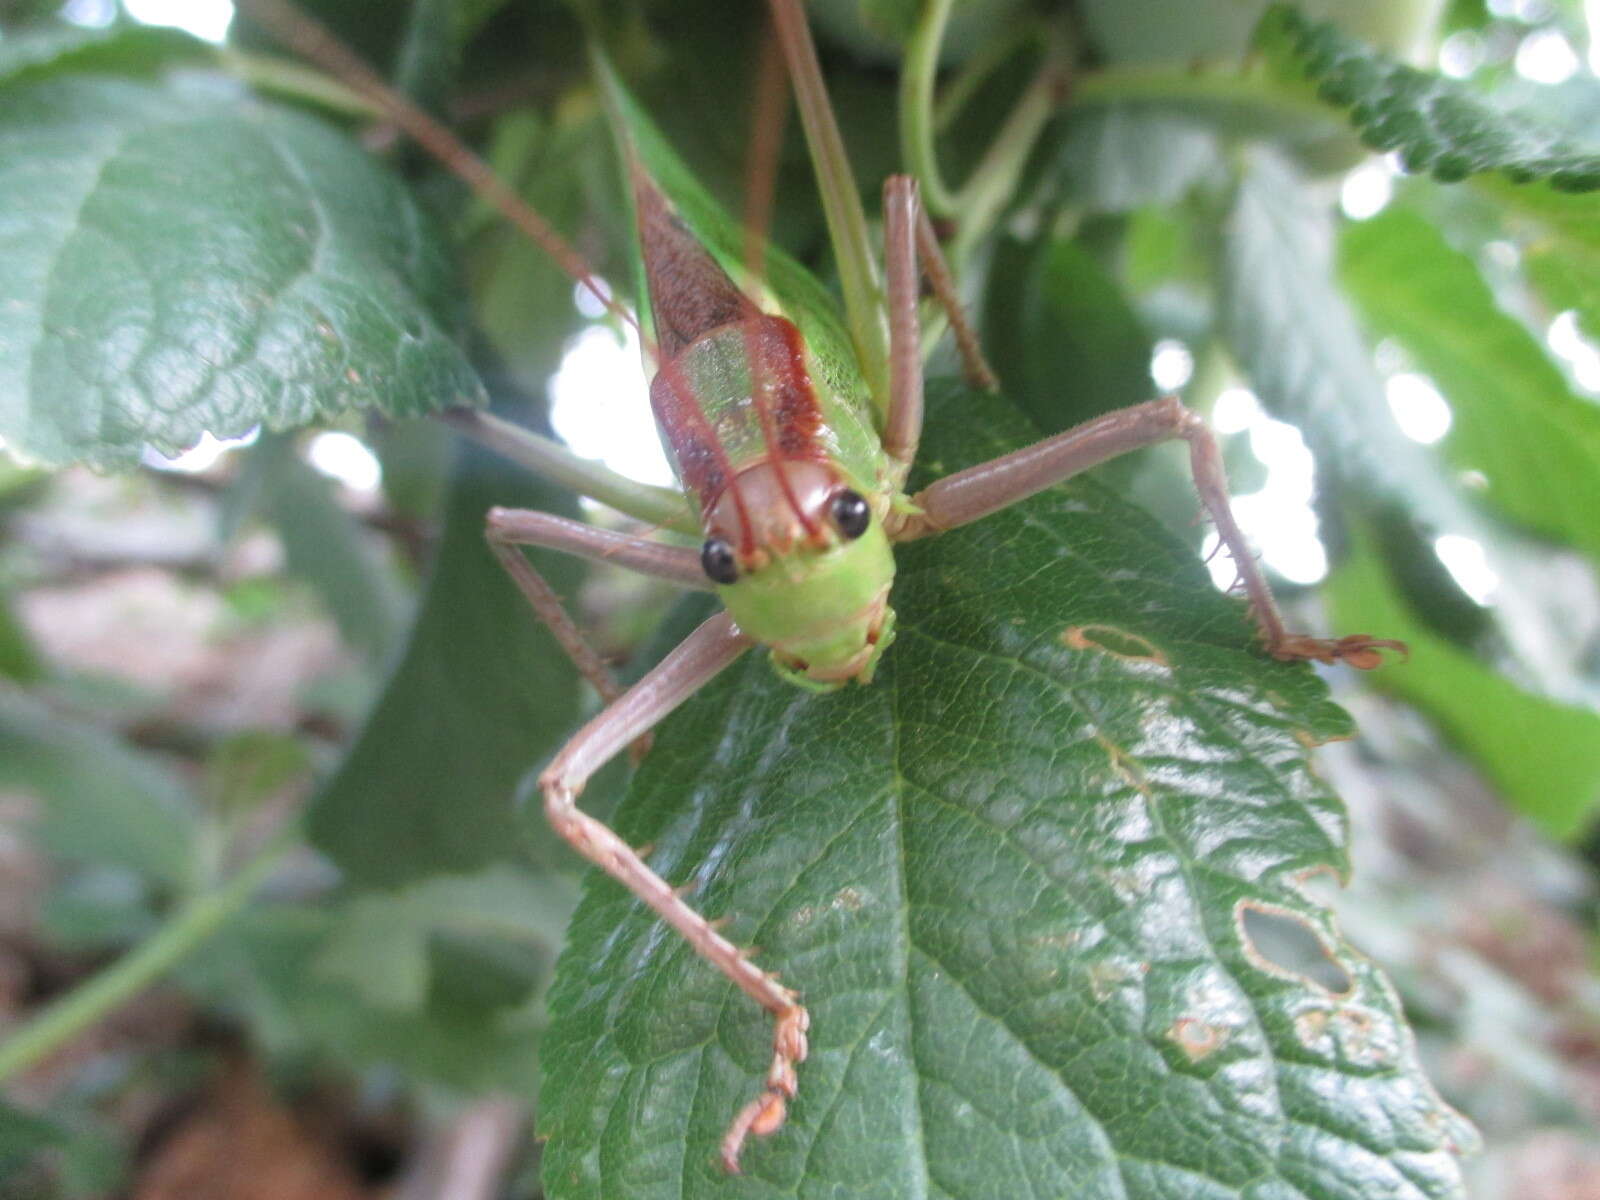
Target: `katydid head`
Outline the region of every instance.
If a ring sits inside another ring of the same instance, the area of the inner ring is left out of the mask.
[[[887,603],[895,565],[882,521],[886,497],[876,503],[844,483],[830,465],[818,462],[766,460],[742,470],[706,515],[707,538],[702,549],[702,564],[740,628],[768,648],[778,673],[796,684],[817,691],[835,690],[851,679],[868,682],[893,632],[893,614]]]

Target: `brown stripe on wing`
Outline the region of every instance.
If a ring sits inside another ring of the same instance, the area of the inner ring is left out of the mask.
[[[822,425],[822,413],[805,361],[805,344],[799,331],[791,322],[781,318],[768,318],[768,323],[780,340],[783,367],[774,373],[774,413],[777,456],[782,458],[827,461],[827,455],[817,437]]]

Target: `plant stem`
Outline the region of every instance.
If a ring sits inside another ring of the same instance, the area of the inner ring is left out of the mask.
[[[934,147],[934,87],[943,32],[951,10],[952,0],[933,0],[926,4],[906,49],[899,96],[902,157],[906,167],[919,181],[924,205],[930,214],[939,217],[955,216],[957,204],[956,196],[943,182]]]
[[[223,884],[190,900],[170,916],[157,932],[112,964],[53,1002],[0,1044],[0,1081],[21,1071],[39,1061],[153,983],[204,942],[241,909],[295,839],[285,834],[278,836]]]
[[[495,452],[525,467],[544,480],[591,498],[647,524],[692,533],[700,531],[682,495],[676,490],[640,483],[607,468],[601,462],[580,457],[559,442],[478,409],[452,409],[439,414],[441,420]]]
[[[957,202],[960,218],[950,255],[958,271],[975,243],[987,234],[1012,197],[1026,162],[1057,104],[1062,85],[1061,57],[1051,53],[1009,115],[985,154],[959,192]]]
[[[268,55],[226,49],[221,52],[222,62],[229,71],[255,89],[306,102],[339,114],[367,119],[383,118],[383,111],[360,94],[317,70],[292,61]]]
[[[1123,66],[1105,68],[1083,74],[1075,80],[1071,101],[1075,108],[1124,101],[1208,102],[1239,105],[1259,110],[1280,120],[1298,118],[1326,123],[1335,120],[1333,111],[1306,89],[1272,79],[1261,71],[1243,72],[1237,62],[1181,69],[1167,67]]]

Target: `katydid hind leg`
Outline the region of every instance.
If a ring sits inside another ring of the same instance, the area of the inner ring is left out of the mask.
[[[773,1055],[762,1092],[735,1116],[720,1147],[723,1165],[737,1173],[740,1150],[747,1136],[771,1134],[782,1125],[788,1101],[797,1093],[796,1066],[806,1058],[809,1017],[797,994],[752,964],[748,955],[726,939],[608,826],[576,808],[576,798],[591,775],[634,740],[640,738],[753,644],[725,612],[710,617],[649,673],[594,717],[563,747],[539,779],[547,816],[555,830],[578,852],[612,876],[674,928],[707,960],[774,1017]]]
[[[1125,453],[1177,437],[1189,445],[1191,470],[1200,498],[1234,560],[1267,652],[1284,661],[1311,659],[1369,669],[1382,665],[1382,649],[1406,653],[1402,642],[1363,635],[1326,639],[1290,633],[1246,537],[1233,516],[1220,447],[1203,419],[1184,406],[1176,396],[1167,397],[1107,413],[1039,443],[939,479],[912,498],[920,512],[902,519],[893,534],[899,540],[908,540],[969,524],[1061,481]]]

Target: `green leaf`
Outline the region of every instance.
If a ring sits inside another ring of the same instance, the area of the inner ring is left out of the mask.
[[[132,751],[104,731],[56,712],[24,693],[0,687],[0,789],[16,789],[38,796],[42,814],[34,834],[51,854],[70,861],[119,864],[176,889],[189,885],[194,861],[194,814],[192,801],[182,783],[153,760]]]
[[[406,19],[394,74],[396,86],[411,99],[436,116],[443,114],[459,63],[460,47],[455,36],[458,17],[456,0],[409,0]]]
[[[360,886],[389,888],[434,875],[472,870],[524,851],[512,805],[518,779],[569,734],[580,707],[576,672],[487,548],[483,535],[485,513],[495,504],[570,512],[571,499],[475,446],[464,446],[457,461],[441,543],[409,643],[360,737],[308,815],[311,837]],[[562,592],[572,592],[582,568],[570,557],[553,556],[539,566]]]
[[[1403,437],[1389,412],[1382,382],[1348,304],[1333,282],[1331,215],[1324,202],[1307,191],[1286,159],[1265,147],[1249,152],[1224,229],[1219,305],[1221,326],[1233,353],[1265,405],[1283,418],[1302,424],[1323,450],[1335,454],[1342,473],[1404,498],[1410,510],[1446,529],[1468,526],[1474,519],[1443,479],[1438,465],[1419,445]]]
[[[1179,62],[1188,67],[1201,61],[1237,59],[1247,50],[1263,10],[1269,7],[1265,0],[1188,0],[1179,6],[1160,0],[1086,0],[1080,5],[1085,29],[1093,38],[1097,49],[1111,62]],[[1383,48],[1405,51],[1420,42],[1429,44],[1437,7],[1429,3],[1404,0],[1304,0],[1299,7],[1313,15],[1334,18],[1343,29]]]
[[[487,1015],[481,1007],[432,1002],[416,1011],[372,1006],[345,980],[324,976],[315,965],[342,917],[337,908],[263,904],[246,911],[181,972],[187,986],[230,1010],[248,1012],[251,1029],[274,1057],[311,1056],[321,1071],[329,1062],[363,1068],[379,1066],[402,1072],[406,1078],[474,1094],[500,1090],[533,1095],[543,1019],[533,1008],[507,1009]]]
[[[0,589],[0,676],[17,683],[27,684],[39,681],[43,675],[43,668],[31,638],[13,612],[10,594]]]
[[[1579,834],[1600,803],[1600,716],[1591,709],[1565,704],[1524,691],[1421,623],[1400,598],[1367,534],[1356,528],[1351,553],[1325,584],[1331,616],[1340,627],[1378,628],[1410,645],[1410,662],[1375,675],[1373,683],[1419,706],[1486,773],[1510,804],[1555,837]]]
[[[1561,642],[1566,624],[1549,608],[1553,599],[1518,559],[1537,550],[1521,544],[1514,531],[1490,523],[1459,491],[1446,461],[1403,435],[1390,413],[1382,383],[1347,300],[1333,284],[1331,216],[1324,201],[1307,190],[1281,156],[1262,146],[1251,151],[1225,226],[1220,304],[1222,328],[1234,355],[1268,410],[1303,427],[1318,458],[1357,506],[1391,500],[1435,533],[1474,537],[1483,547],[1502,584],[1489,614],[1507,648],[1507,665],[1551,695],[1581,697],[1590,686],[1575,667],[1577,647]]]
[[[115,1191],[125,1176],[128,1157],[121,1132],[71,1099],[56,1101],[47,1115],[28,1111],[0,1100],[0,1200],[35,1200],[106,1195]]]
[[[673,885],[692,884],[694,902],[803,994],[812,1014],[811,1049],[785,1129],[746,1148],[743,1178],[726,1177],[714,1161],[725,1122],[758,1090],[770,1051],[770,1022],[614,882],[591,877],[558,968],[546,1051],[544,1188],[553,1199],[803,1195],[1166,1198],[1176,1196],[1461,1197],[1454,1150],[1473,1136],[1423,1079],[1394,994],[1376,968],[1342,941],[1327,910],[1301,890],[1309,872],[1346,872],[1343,809],[1306,766],[1307,746],[1351,731],[1310,670],[1273,663],[1257,651],[1240,607],[1211,588],[1199,563],[1150,521],[1090,481],[1078,481],[951,534],[900,550],[899,636],[872,685],[815,697],[780,682],[759,653],[738,663],[666,722],[615,823]],[[938,473],[1012,448],[1034,436],[1005,404],[946,385],[935,387],[924,469]],[[1314,941],[1342,989],[1332,990],[1274,963],[1243,922],[1275,913]]]
[[[541,960],[552,960],[574,899],[572,883],[561,876],[537,875],[502,864],[470,876],[441,876],[392,893],[365,893],[345,904],[311,967],[320,978],[343,981],[374,1008],[416,1012],[423,1008],[434,976],[429,945],[438,934],[470,935],[520,945],[537,951]]]
[[[297,454],[292,438],[268,436],[249,452],[241,475],[229,498],[238,521],[244,508],[255,508],[273,527],[283,544],[287,570],[316,588],[345,640],[375,662],[381,662],[402,636],[404,605],[392,573],[387,570],[357,522],[334,498],[331,481],[305,464]]]
[[[983,328],[985,350],[996,364],[1008,396],[1041,428],[1053,432],[1109,410],[1148,399],[1152,388],[1149,370],[1152,342],[1120,288],[1081,243],[1070,239],[1047,236],[1026,243],[1005,237],[998,243],[990,270]]]
[[[1545,185],[1517,187],[1501,181],[1483,181],[1479,188],[1498,204],[1507,229],[1520,238],[1526,273],[1554,309],[1575,309],[1586,334],[1600,340],[1600,196],[1562,194]]]
[[[275,796],[310,769],[310,758],[304,743],[287,734],[266,730],[247,730],[230,735],[217,744],[207,757],[205,795],[210,806],[218,812],[233,817],[250,813],[262,802]]]
[[[358,407],[404,416],[482,400],[482,388],[456,341],[456,296],[438,233],[399,185],[347,139],[296,113],[259,104],[218,83],[160,87],[107,78],[64,75],[8,89],[0,113],[0,434],[15,452],[49,463],[132,464],[146,443],[175,454],[207,431],[219,436],[242,434],[258,422],[279,430]]]
[[[1346,226],[1340,245],[1340,277],[1374,334],[1396,338],[1449,399],[1455,417],[1445,447],[1454,464],[1482,472],[1488,480],[1487,497],[1524,525],[1583,550],[1600,562],[1600,407],[1573,393],[1543,349],[1522,323],[1499,308],[1471,258],[1451,247],[1438,230],[1414,212],[1393,208],[1371,220]]]
[[[1215,128],[1191,112],[1179,111],[1177,106],[1115,103],[1074,113],[1062,132],[1062,141],[1047,183],[1062,203],[1091,212],[1122,212],[1148,205],[1174,205],[1194,187],[1220,174],[1221,146]]]
[[[1560,133],[1532,117],[1495,108],[1461,82],[1399,63],[1351,38],[1330,22],[1313,22],[1290,5],[1274,5],[1263,18],[1255,44],[1280,70],[1296,72],[1314,85],[1321,100],[1344,109],[1368,146],[1380,151],[1397,151],[1408,169],[1450,182],[1483,172],[1501,171],[1520,183],[1547,178],[1555,188],[1569,192],[1600,189],[1600,152],[1573,145]]]
[[[59,1146],[69,1135],[60,1125],[44,1116],[17,1108],[0,1099],[0,1181],[10,1178],[24,1169],[41,1150]]]
[[[842,42],[862,58],[879,62],[898,63],[923,11],[921,0],[807,0],[807,15],[832,39]],[[951,7],[940,48],[941,63],[948,64],[965,60],[1025,19],[1026,0],[967,0]]]
[[[11,85],[57,71],[102,71],[129,74],[151,73],[180,62],[214,59],[216,51],[204,42],[175,28],[139,25],[122,25],[99,29],[61,24],[50,25],[0,40],[0,86]]]

